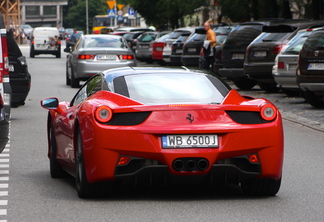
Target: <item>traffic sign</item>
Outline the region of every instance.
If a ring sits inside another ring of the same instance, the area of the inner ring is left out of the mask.
[[[108,12],[108,17],[116,17],[116,13],[114,9],[108,9],[107,14]]]
[[[107,3],[107,4],[110,9],[113,9],[115,7],[116,1],[117,0],[110,0],[105,2]]]
[[[130,19],[134,19],[135,10],[133,8],[129,8],[128,11],[128,18]]]

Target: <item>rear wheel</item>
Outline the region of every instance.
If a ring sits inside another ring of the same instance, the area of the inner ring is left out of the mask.
[[[57,152],[57,148],[56,143],[54,132],[52,125],[51,125],[49,129],[49,137],[50,144],[49,148],[50,162],[50,173],[52,178],[61,178],[67,176],[67,174],[63,169],[59,163],[56,157]]]
[[[85,169],[84,159],[83,152],[83,147],[81,133],[79,129],[78,130],[76,136],[77,136],[76,141],[76,167],[75,165],[76,171],[76,187],[78,195],[81,198],[85,198],[92,197],[94,196],[95,188],[94,184],[89,183],[87,180]]]
[[[312,92],[308,91],[304,91],[303,94],[304,99],[305,97],[306,102],[307,102],[311,105],[317,108],[323,108],[324,106],[324,96],[320,96],[316,95]]]
[[[71,79],[69,77],[69,69],[68,62],[66,62],[66,85],[71,85]]]
[[[35,57],[34,46],[33,44],[30,49],[30,57],[33,58]]]
[[[275,93],[279,91],[280,89],[275,85],[277,84],[271,84],[263,83],[259,82],[258,84],[262,90],[263,90],[269,93]]]
[[[72,66],[70,70],[71,72],[71,87],[74,88],[79,88],[80,86],[79,80],[74,77],[74,72],[72,68]]]
[[[246,78],[244,79],[236,79],[232,80],[233,82],[239,89],[244,90],[248,90],[252,89],[256,84],[257,86],[257,82],[256,81],[251,79]]]
[[[279,180],[269,179],[257,179],[253,178],[255,179],[250,179],[241,184],[242,191],[246,194],[248,195],[257,196],[272,196],[276,195],[280,188],[281,182],[281,177]]]

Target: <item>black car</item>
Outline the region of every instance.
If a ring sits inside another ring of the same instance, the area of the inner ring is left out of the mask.
[[[256,85],[257,81],[250,79],[246,76],[244,72],[243,65],[245,58],[246,49],[249,44],[261,33],[264,26],[267,26],[273,23],[278,23],[280,20],[276,20],[272,21],[245,22],[237,26],[228,36],[223,46],[221,60],[224,67],[219,69],[219,74],[221,77],[225,77],[233,81],[236,86],[241,89],[250,89]]]
[[[31,76],[28,70],[26,58],[27,57],[23,56],[21,51],[13,37],[12,33],[8,32],[7,35],[7,39],[9,59],[9,75],[11,90],[12,90],[11,107],[17,107],[25,104],[25,100],[30,90],[31,84]]]
[[[145,31],[139,31],[135,32],[128,32],[122,35],[125,39],[129,45],[130,49],[131,48],[134,52],[136,48],[136,44],[137,38]]]
[[[316,31],[309,36],[306,40],[299,54],[299,58],[297,68],[297,83],[299,87],[303,92],[303,96],[308,103],[313,106],[323,108],[324,106],[324,43],[324,29]]]
[[[296,22],[292,21],[282,23],[282,24],[267,26],[263,27],[262,33],[247,47],[245,59],[244,64],[244,73],[250,78],[258,82],[259,87],[267,92],[275,92],[279,90],[276,82],[272,74],[272,69],[275,64],[275,59],[281,50],[297,33],[300,29],[304,29],[310,27],[308,26],[314,25],[314,21],[310,22],[304,22],[298,21]]]
[[[170,65],[182,65],[181,59],[183,52],[183,47],[185,42],[188,38],[190,35],[190,33],[183,33],[176,41],[172,43],[171,48],[172,52],[171,50],[170,61]]]

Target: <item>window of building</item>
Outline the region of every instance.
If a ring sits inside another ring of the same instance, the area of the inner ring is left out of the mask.
[[[56,6],[43,6],[43,15],[57,16],[56,15],[57,13]]]
[[[26,18],[36,17],[40,16],[40,6],[26,6]]]

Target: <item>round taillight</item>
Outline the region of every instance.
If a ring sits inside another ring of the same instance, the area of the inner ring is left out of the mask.
[[[271,104],[266,104],[262,106],[261,111],[261,115],[263,119],[267,121],[271,121],[271,120],[275,119],[277,114],[275,106]]]
[[[112,110],[107,106],[98,106],[96,109],[95,114],[95,118],[100,122],[108,122],[112,117]]]

